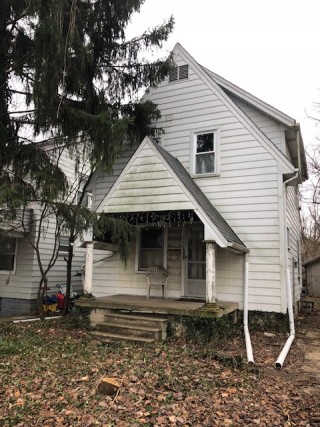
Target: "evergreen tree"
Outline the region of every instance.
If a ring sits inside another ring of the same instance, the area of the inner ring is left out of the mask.
[[[43,204],[56,204],[57,200],[63,200],[68,183],[62,171],[51,160],[40,141],[50,140],[58,146],[62,144],[72,151],[76,145],[85,143],[93,170],[98,168],[110,171],[117,156],[121,153],[124,143],[139,141],[150,132],[149,123],[159,117],[159,112],[153,103],[138,103],[138,94],[141,89],[155,85],[167,75],[171,65],[171,59],[151,61],[142,59],[144,53],[161,46],[173,29],[173,18],[131,40],[126,39],[125,30],[134,12],[139,12],[144,0],[1,0],[0,5],[0,203],[6,206],[6,213],[14,217],[17,208],[25,208],[32,200]],[[80,209],[60,205],[59,209],[55,208],[60,218],[64,215],[67,225],[75,224],[71,232],[70,241],[71,245],[80,231],[78,224],[82,224]],[[83,211],[83,217],[87,219],[87,213]]]
[[[108,170],[112,167],[115,158],[121,150],[125,136],[131,140],[137,137],[141,140],[148,131],[149,121],[158,117],[159,113],[152,103],[138,104],[137,99],[138,89],[155,85],[165,77],[170,66],[170,59],[149,62],[140,60],[141,52],[160,46],[172,31],[173,19],[154,29],[144,32],[141,36],[127,42],[124,31],[133,13],[139,11],[143,0],[2,0],[0,7],[0,148],[1,194],[5,197],[7,180],[28,176],[37,180],[37,174],[48,167],[43,158],[43,150],[38,151],[34,144],[26,144],[25,129],[32,129],[36,139],[53,139],[66,142],[81,139],[93,144],[92,163],[98,163]],[[16,108],[17,104],[25,106],[21,112]],[[15,186],[23,184],[14,181]],[[6,173],[10,169],[13,175]]]

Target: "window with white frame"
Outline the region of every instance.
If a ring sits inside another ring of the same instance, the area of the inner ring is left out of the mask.
[[[0,271],[14,272],[15,268],[16,257],[17,243],[17,239],[12,237],[0,237]]]
[[[195,162],[194,171],[196,175],[201,175],[212,174],[216,173],[216,131],[209,131],[207,132],[200,132],[195,134],[194,147],[195,158]]]
[[[162,228],[142,228],[140,232],[140,240],[138,258],[138,270],[143,271],[152,266],[163,266],[164,258],[164,234]]]
[[[60,240],[58,250],[59,253],[64,254],[68,253],[69,247],[69,237],[67,236],[60,236]]]

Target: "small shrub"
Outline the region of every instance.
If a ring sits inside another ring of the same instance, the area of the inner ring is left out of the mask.
[[[274,312],[250,311],[248,315],[249,323],[249,327],[250,331],[255,332],[253,331],[260,332],[288,332],[289,328],[288,324],[288,318],[287,314],[278,313]]]
[[[180,326],[186,339],[195,342],[205,342],[218,340],[220,341],[229,339],[238,334],[241,325],[234,322],[234,318],[231,316],[224,316],[220,318],[191,316],[182,316],[180,319]]]

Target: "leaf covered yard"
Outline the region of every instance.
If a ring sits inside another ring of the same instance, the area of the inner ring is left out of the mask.
[[[0,325],[0,426],[85,426],[256,426],[320,426],[320,407],[319,396],[312,387],[312,377],[302,372],[304,347],[295,343],[281,372],[274,369],[274,363],[286,338],[284,333],[268,334],[253,331],[252,338],[256,361],[254,368],[247,368],[243,339],[240,327],[233,337],[200,344],[180,340],[145,345],[119,344],[102,344],[90,335],[88,330],[74,327],[73,319],[62,320],[56,319],[51,321]],[[116,394],[109,396],[98,393],[98,385],[105,376],[119,381],[120,387]],[[316,313],[312,315],[317,321],[306,319],[319,329],[319,317]],[[302,319],[301,330],[307,327]]]

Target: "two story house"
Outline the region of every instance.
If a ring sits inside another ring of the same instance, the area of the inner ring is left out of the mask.
[[[145,138],[136,150],[129,151],[116,161],[113,174],[97,173],[93,188],[93,207],[103,215],[112,215],[138,225],[139,234],[131,246],[131,253],[126,268],[115,253],[99,250],[94,241],[87,240],[86,280],[93,295],[98,298],[113,295],[146,296],[146,269],[151,266],[163,266],[168,272],[168,299],[194,299],[211,303],[227,302],[236,303],[239,309],[243,309],[244,291],[246,287],[248,309],[284,313],[288,303],[287,284],[290,279],[293,303],[298,302],[300,296],[301,274],[299,209],[299,184],[307,179],[306,159],[299,125],[290,117],[200,65],[181,45],[177,44],[173,51],[175,67],[167,79],[156,87],[149,89],[143,98],[156,103],[163,117],[154,125],[164,131],[155,133],[154,138]],[[151,289],[151,297],[161,297],[161,289]]]

